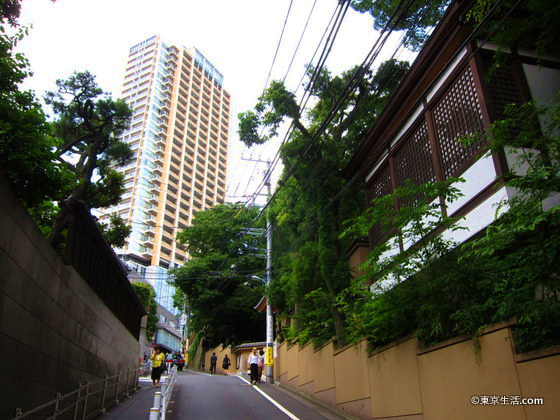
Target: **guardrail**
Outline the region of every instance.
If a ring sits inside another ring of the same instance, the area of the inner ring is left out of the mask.
[[[84,384],[80,383],[77,389],[64,395],[57,393],[56,398],[42,405],[30,410],[24,412],[19,408],[16,409],[15,416],[10,420],[23,420],[33,415],[41,415],[43,420],[55,420],[59,417],[65,415],[64,419],[81,420],[88,420],[93,418],[99,414],[104,413],[109,408],[138,389],[138,382],[139,376],[145,372],[146,366],[140,366],[140,367],[117,373],[111,377],[107,376],[103,379],[93,382],[86,381]]]
[[[156,392],[154,396],[154,402],[153,406],[150,410],[150,415],[149,420],[165,420],[166,417],[167,407],[171,398],[175,383],[177,374],[177,367],[173,364],[170,371],[169,369],[170,374],[166,383],[161,383],[161,391]]]

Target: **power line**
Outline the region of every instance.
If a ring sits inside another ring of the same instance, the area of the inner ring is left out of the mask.
[[[318,0],[315,0],[312,6],[307,19],[295,50],[283,80],[284,83],[289,73],[300,46],[301,43],[306,32],[307,27],[316,5],[317,1]]]
[[[269,70],[267,78],[265,83],[265,87],[263,89],[263,94],[266,89],[268,85],[273,68],[275,63],[280,46],[283,38],[287,22],[289,17],[293,2],[293,0],[290,0],[289,8],[288,9],[284,22],[279,40],[276,49],[271,66]]]
[[[491,16],[494,10],[496,10],[499,5],[504,0],[499,0],[494,6],[472,32],[469,36],[457,50],[453,57],[449,58],[449,62],[452,62],[460,53],[463,49],[474,37],[477,31],[482,27],[482,23],[487,22]],[[316,224],[318,222],[319,216],[322,212],[327,210],[342,193],[354,183],[357,178],[357,173],[335,196],[330,202],[317,213],[312,224]],[[506,15],[502,17],[498,25],[499,26],[503,23],[506,18],[517,6],[522,0],[518,0],[512,7]],[[492,35],[490,33],[476,50],[471,52],[468,56],[473,56]],[[286,253],[296,248],[297,240],[288,248],[282,251],[282,253]],[[445,67],[434,77],[434,82],[445,71]],[[433,84],[426,87],[423,93],[420,97],[423,97],[424,95]],[[304,239],[301,237],[300,241]],[[496,28],[494,32],[498,29]]]
[[[330,28],[330,33],[321,54],[321,58],[315,67],[311,77],[313,77],[317,74],[318,68],[322,68],[322,64],[326,61],[331,49],[349,4],[349,1],[341,19],[340,17],[343,10],[342,7],[345,0],[338,3],[324,31],[311,59],[310,63],[312,63],[322,43]],[[279,161],[279,157],[280,149],[291,135],[294,125],[292,122],[272,161],[271,171],[274,171]],[[252,198],[253,202],[258,194],[259,195],[264,187],[264,177],[263,179],[257,188]],[[307,92],[311,92],[315,83],[310,82],[298,106],[301,108],[301,105]],[[308,71],[306,70],[303,74],[301,79],[296,89],[296,93]],[[333,32],[335,30],[335,35],[332,39],[329,47],[329,41]],[[264,126],[261,130],[261,135],[264,130]],[[249,198],[246,203],[250,202]],[[284,78],[285,80],[288,74]]]
[[[331,49],[345,14],[349,6],[349,1],[344,9],[341,7],[337,14],[335,22],[331,29],[319,61],[319,65],[315,68],[315,72],[312,76],[312,82],[309,83],[306,93],[312,91],[314,85],[319,78],[314,76],[321,70]],[[319,129],[315,134],[308,144],[303,155],[301,155],[299,159],[290,169],[286,178],[290,177],[301,163],[311,148],[312,145],[316,142],[319,137],[319,135],[326,127],[326,120],[330,121],[329,117],[327,117]],[[270,204],[282,187],[279,187],[272,195],[254,220],[253,223],[262,215],[264,211]],[[333,111],[331,108],[329,115],[332,120]],[[397,9],[403,4],[403,0],[401,0]],[[409,0],[408,4],[409,6],[413,0]],[[405,9],[400,13],[403,14],[406,9]],[[377,44],[377,41],[374,45],[374,48]],[[386,26],[388,28],[389,21]],[[348,96],[349,92],[345,95]],[[396,21],[394,25],[396,27]],[[332,39],[332,42],[328,42]],[[343,4],[344,2],[338,3]],[[339,108],[341,106],[340,102]]]

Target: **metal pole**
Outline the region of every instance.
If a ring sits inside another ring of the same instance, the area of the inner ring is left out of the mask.
[[[272,227],[270,213],[270,206],[267,210],[267,265],[266,272],[267,288],[271,286],[272,278]],[[267,299],[266,312],[266,340],[267,354],[270,355],[273,351],[273,318],[271,305],[269,299]],[[267,173],[267,178],[266,183],[268,200],[271,196],[271,162],[269,162]],[[270,384],[274,383],[273,372],[273,365],[266,365],[266,381]]]
[[[120,373],[121,372],[117,371],[116,381],[115,388],[114,399],[115,403],[119,404],[118,394],[120,382]]]
[[[105,400],[107,391],[108,383],[108,375],[106,375],[103,384],[103,390],[101,404],[101,411],[104,415],[106,411],[105,406]]]
[[[168,400],[167,391],[167,386],[165,383],[161,385],[161,407],[160,418],[164,420],[167,406],[167,398]]]
[[[89,391],[90,385],[89,381],[86,381],[85,396],[82,413],[82,420],[84,420],[86,417],[87,410],[87,406],[89,395]]]
[[[159,391],[154,394],[154,408],[157,408],[159,413],[160,408],[161,410],[162,400],[162,393]]]
[[[159,416],[160,410],[158,407],[154,407],[150,409],[150,415],[149,420],[159,420]]]
[[[82,384],[80,383],[79,382],[78,388],[78,392],[76,397],[75,408],[74,406],[73,420],[76,420],[78,415],[80,399],[81,399]]]
[[[58,392],[56,394],[56,400],[57,400],[54,406],[53,411],[52,419],[55,420],[56,420],[57,416],[59,412],[59,404],[61,396],[61,394],[62,393]]]
[[[272,226],[270,214],[270,208],[267,209],[267,250],[266,255],[267,259],[266,278],[266,284],[268,288],[272,281]],[[267,298],[266,315],[266,342],[267,358],[273,358],[273,318],[271,306]],[[268,160],[253,159],[251,158],[247,159],[242,157],[242,160],[258,162],[263,163],[267,163],[268,167],[265,177],[265,184],[267,187],[267,199],[270,200],[271,196],[271,190],[272,162]],[[267,364],[266,369],[266,381],[271,384],[274,382],[272,365]]]
[[[130,396],[128,388],[129,386],[129,382],[130,370],[131,369],[127,370],[127,375],[126,379],[125,392],[126,397],[128,397]]]

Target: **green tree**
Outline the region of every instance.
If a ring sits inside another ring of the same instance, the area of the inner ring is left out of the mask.
[[[558,264],[560,257],[560,206],[558,202],[560,187],[560,104],[557,100],[555,105],[537,106],[531,102],[517,106],[512,104],[506,108],[506,118],[492,125],[492,151],[504,150],[516,156],[516,163],[510,167],[510,173],[504,174],[504,181],[509,189],[510,196],[498,205],[497,211],[500,216],[484,235],[466,246],[465,260],[493,259],[503,265],[503,273],[498,282],[490,285],[498,296],[495,312],[501,318],[517,317],[516,340],[522,349],[538,348],[560,343],[560,275]],[[481,308],[474,305],[464,313],[474,315]],[[489,307],[487,301],[480,307]]]
[[[22,54],[12,52],[17,44],[28,32],[24,29],[16,29],[15,34],[10,36],[5,33],[4,27],[0,26],[0,167],[3,172],[45,236],[57,236],[52,228],[65,215],[60,213],[59,203],[66,202],[68,210],[75,201],[83,200],[89,207],[99,207],[116,202],[122,191],[122,177],[111,169],[111,165],[124,163],[130,154],[126,145],[117,141],[116,137],[128,123],[130,110],[120,101],[113,101],[108,98],[94,99],[102,93],[89,73],[76,74],[67,82],[59,82],[59,92],[49,94],[49,100],[59,119],[49,124],[41,106],[32,92],[18,90],[18,85],[31,74],[28,62]],[[110,245],[122,246],[131,229],[120,218],[111,218],[110,224],[101,226]],[[71,159],[62,159],[70,153],[80,157],[74,165]],[[76,98],[64,104],[64,97],[75,94]],[[90,182],[93,173],[100,178],[94,183]]]
[[[344,317],[335,304],[338,293],[350,284],[350,276],[345,248],[349,241],[339,239],[343,221],[357,212],[362,206],[358,184],[346,189],[347,181],[341,173],[353,151],[375,118],[381,111],[389,95],[408,68],[408,63],[390,60],[381,65],[375,74],[365,73],[358,68],[354,68],[338,76],[334,76],[326,69],[315,75],[312,67],[308,68],[309,79],[316,81],[308,87],[314,99],[314,106],[308,111],[300,108],[293,93],[289,92],[281,82],[273,81],[260,98],[254,109],[240,114],[239,138],[248,145],[263,143],[276,135],[281,124],[288,120],[294,124],[292,138],[282,146],[280,153],[285,168],[272,204],[271,213],[275,221],[274,234],[274,249],[275,273],[270,295],[272,301],[283,313],[295,318],[298,338],[326,340],[336,335],[339,345],[344,343]],[[340,96],[346,94],[343,104],[333,112]],[[305,125],[304,115],[309,122]]]
[[[557,41],[560,37],[560,29],[556,23],[560,18],[560,4],[555,0],[528,0],[520,3],[514,0],[506,0],[499,2],[495,0],[477,0],[467,14],[470,21],[474,24],[481,23],[491,11],[489,23],[484,27],[482,32],[491,36],[491,41],[505,49],[510,47],[535,49],[540,57],[547,53],[560,55],[560,47]]]
[[[132,228],[130,225],[126,225],[124,220],[119,216],[114,214],[110,216],[109,223],[100,223],[98,224],[108,244],[117,247],[122,247],[125,245],[126,241],[132,230]]]
[[[190,256],[184,266],[173,271],[176,286],[184,295],[186,302],[179,300],[190,309],[192,332],[201,333],[212,345],[237,343],[254,340],[262,340],[264,336],[264,318],[254,308],[265,292],[262,282],[250,278],[256,273],[261,276],[265,265],[265,259],[257,255],[264,246],[264,236],[246,235],[247,228],[253,225],[260,209],[239,204],[225,204],[197,213],[192,224],[177,235],[178,241],[186,246]],[[260,223],[253,227],[261,227]]]
[[[27,207],[40,206],[44,201],[59,199],[64,193],[66,184],[70,178],[63,164],[57,161],[53,150],[59,143],[57,139],[49,136],[49,127],[41,107],[32,92],[18,90],[18,85],[30,74],[28,62],[23,55],[12,51],[25,34],[25,30],[18,29],[13,37],[6,34],[4,28],[0,26],[0,168],[14,187],[15,191]]]
[[[545,52],[559,54],[560,48],[557,41],[560,37],[560,30],[555,23],[560,17],[560,4],[555,0],[529,0],[522,2],[514,0],[477,0],[473,3],[467,2],[462,3],[468,22],[474,25],[485,22],[484,26],[480,32],[480,36],[489,35],[492,42],[505,47],[525,47],[536,48],[541,57]],[[403,42],[407,48],[418,51],[424,44],[428,37],[429,30],[438,24],[444,14],[446,9],[452,2],[448,0],[429,1],[425,0],[416,0],[410,3],[393,0],[389,1],[377,0],[352,0],[351,7],[358,12],[371,14],[374,19],[373,24],[374,28],[379,30],[389,23],[394,23],[394,29],[405,31]],[[396,15],[401,17],[395,20]]]
[[[80,73],[76,72],[66,80],[57,80],[57,91],[46,93],[45,101],[51,108],[56,118],[52,124],[54,137],[60,139],[61,143],[57,150],[57,157],[74,173],[76,182],[69,194],[62,203],[61,209],[55,221],[50,237],[52,244],[60,244],[64,218],[79,201],[84,202],[88,208],[106,207],[117,203],[124,190],[123,183],[123,175],[117,172],[113,167],[125,164],[133,155],[127,144],[119,140],[119,135],[128,127],[132,111],[122,99],[114,100],[99,88],[93,75],[87,71]]]
[[[388,1],[380,0],[351,0],[351,7],[357,11],[371,14],[374,19],[373,27],[377,30],[381,30],[386,26],[405,31],[403,42],[405,46],[413,50],[418,51],[423,45],[428,37],[428,29],[436,25],[442,17],[447,7],[451,2],[450,0],[440,0],[434,1],[420,0],[416,0],[409,4],[406,2],[395,0]]]
[[[148,313],[147,318],[146,340],[149,342],[153,341],[158,319],[157,314],[157,303],[155,299],[156,293],[152,286],[149,284],[142,282],[133,281],[131,284],[135,292]]]

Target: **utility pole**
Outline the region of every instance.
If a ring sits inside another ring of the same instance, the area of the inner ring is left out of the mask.
[[[267,297],[266,314],[266,351],[265,355],[266,369],[266,382],[273,385],[274,382],[273,368],[274,354],[273,317],[271,304]],[[267,242],[266,255],[267,264],[266,265],[266,280],[267,290],[270,286],[272,281],[272,226],[270,212],[270,206],[267,210],[266,235]],[[272,162],[269,160],[251,159],[242,158],[242,160],[258,162],[259,163],[266,163],[268,167],[265,176],[264,184],[267,188],[267,202],[271,197],[271,174]]]

